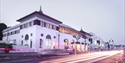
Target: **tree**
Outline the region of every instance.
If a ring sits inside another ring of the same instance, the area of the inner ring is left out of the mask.
[[[2,40],[3,35],[2,31],[7,28],[7,25],[3,23],[0,23],[0,40]]]

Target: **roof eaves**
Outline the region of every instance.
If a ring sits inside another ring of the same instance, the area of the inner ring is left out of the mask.
[[[36,11],[23,17],[17,20],[18,22],[22,22],[20,21],[26,18],[26,17],[30,17],[29,16],[34,14],[38,12]]]
[[[42,14],[38,12],[38,14],[42,15],[51,19],[60,23],[62,23],[62,22],[58,20],[47,15],[46,14]]]

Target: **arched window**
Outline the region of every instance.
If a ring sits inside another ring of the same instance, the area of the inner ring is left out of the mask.
[[[27,33],[25,36],[25,44],[24,45],[28,46],[29,35]]]
[[[71,48],[74,48],[74,40],[72,40],[71,44]]]
[[[51,48],[52,44],[51,40],[51,36],[49,35],[47,35],[46,38],[46,44],[47,48]]]
[[[29,40],[29,35],[27,33],[25,36],[25,40]]]
[[[69,43],[68,39],[64,39],[64,45],[65,47],[63,48],[68,49],[69,47]]]

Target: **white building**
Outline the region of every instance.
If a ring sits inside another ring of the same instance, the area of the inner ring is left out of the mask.
[[[92,39],[91,49],[93,50],[97,49],[101,49],[99,48],[103,49],[106,47],[104,45],[105,43],[101,38],[97,36],[93,33],[90,33],[92,36],[89,38]]]
[[[91,34],[87,33],[83,33],[74,29],[71,27],[63,24],[62,22],[55,19],[51,17],[44,14],[41,10],[40,8],[40,11],[36,11],[24,17],[21,17],[23,18],[16,20],[21,23],[17,25],[4,30],[3,33],[3,41],[7,41],[12,43],[16,45],[14,46],[20,46],[22,47],[16,50],[24,52],[25,51],[34,51],[36,52],[41,50],[50,49],[71,49],[76,48],[78,52],[79,51],[84,51],[85,49],[85,43],[88,43],[88,38],[91,37]],[[80,37],[79,40],[75,40],[77,39],[73,37]],[[74,43],[76,43],[76,47],[75,48]],[[23,48],[22,46],[26,47],[28,48]]]

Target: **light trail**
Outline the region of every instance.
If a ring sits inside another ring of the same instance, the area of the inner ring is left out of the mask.
[[[75,63],[84,61],[89,60],[96,58],[102,57],[103,58],[99,58],[101,59],[104,58],[103,59],[114,55],[122,52],[123,51],[105,51],[101,52],[97,52],[85,54],[81,54],[77,55],[69,56],[65,58],[60,58],[52,60],[44,61],[38,62],[41,63],[64,63],[62,62],[67,63]],[[92,62],[92,61],[91,60],[91,62]],[[99,59],[98,59],[98,60],[99,60]]]

